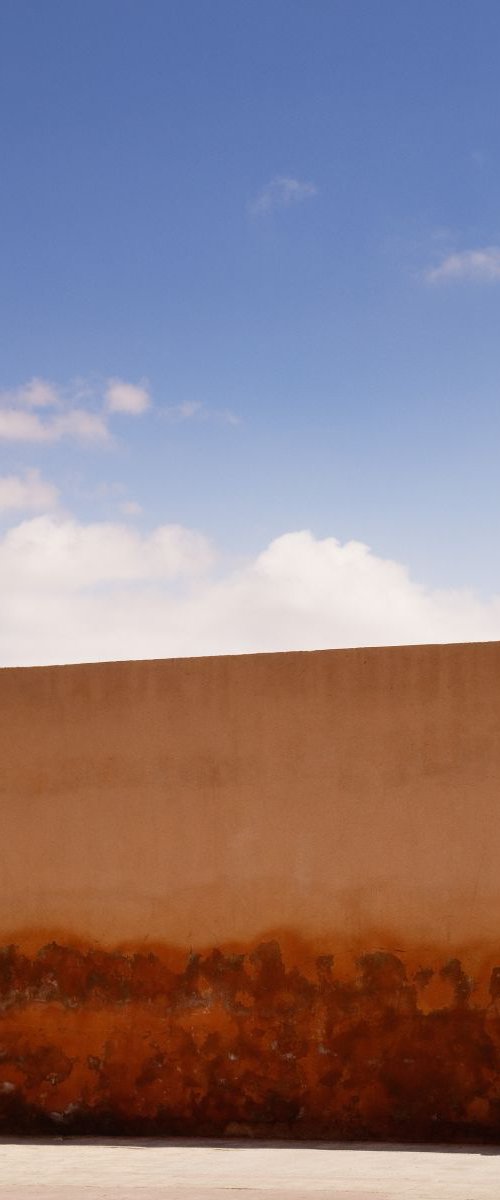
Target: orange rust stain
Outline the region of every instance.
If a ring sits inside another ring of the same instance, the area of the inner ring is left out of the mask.
[[[180,966],[177,949],[110,951],[79,943],[63,945],[53,941],[32,954],[10,945],[0,951],[0,1125],[2,1132],[66,1133],[241,1135],[305,1138],[366,1138],[500,1142],[500,967],[492,959],[475,960],[472,976],[457,957],[439,956],[436,949],[426,961],[418,950],[399,955],[384,949],[358,954],[347,971],[347,950],[339,942],[339,955],[319,954],[300,937],[292,956],[293,934],[283,934],[286,955],[277,937],[259,944],[187,955]]]

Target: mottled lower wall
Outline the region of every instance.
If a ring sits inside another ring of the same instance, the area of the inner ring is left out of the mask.
[[[484,644],[1,671],[0,794],[3,833],[0,878],[0,1126],[4,1132],[196,1134],[500,1142],[500,646]]]
[[[408,967],[404,957],[383,950],[360,955],[347,979],[336,974],[334,955],[321,955],[301,969],[284,961],[278,940],[269,940],[248,951],[190,955],[182,968],[169,967],[167,956],[141,952],[125,954],[48,944],[31,959],[8,947],[2,958],[2,1023],[0,1061],[0,1112],[7,1131],[121,1134],[247,1135],[268,1137],[430,1140],[499,1140],[500,1127],[500,966],[485,972],[484,979],[468,978],[458,958],[430,965],[427,957]]]

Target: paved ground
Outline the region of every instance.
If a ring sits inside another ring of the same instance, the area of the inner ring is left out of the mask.
[[[242,1193],[241,1200],[328,1200],[469,1200],[500,1200],[500,1153],[486,1151],[321,1145],[265,1145],[245,1142],[97,1141],[35,1142],[0,1140],[0,1200],[147,1200],[236,1200],[234,1193]]]

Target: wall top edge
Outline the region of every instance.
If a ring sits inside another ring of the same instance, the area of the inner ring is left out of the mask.
[[[397,644],[297,650],[232,653],[217,655],[187,655],[161,658],[88,660],[81,662],[49,663],[45,664],[0,666],[0,676],[17,673],[60,672],[77,670],[84,671],[98,667],[104,669],[147,666],[158,667],[179,664],[208,664],[263,660],[290,660],[337,657],[386,656],[411,655],[417,657],[423,655],[437,655],[440,651],[450,655],[472,653],[477,650],[500,651],[500,640],[481,640],[468,642],[401,643]]]

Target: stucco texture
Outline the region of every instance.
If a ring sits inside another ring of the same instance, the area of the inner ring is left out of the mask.
[[[0,778],[2,830],[0,869],[0,1128],[7,1132],[126,1133],[500,1141],[500,645],[493,643],[34,668],[0,671]]]

